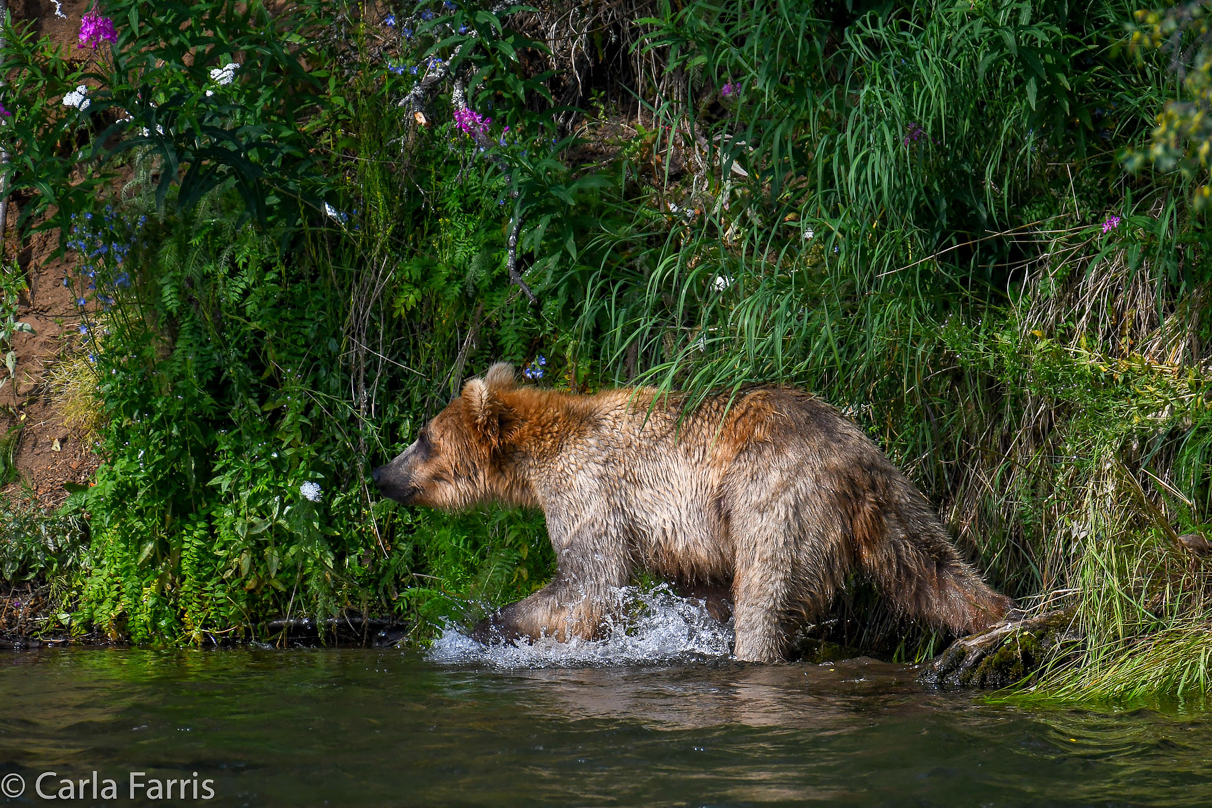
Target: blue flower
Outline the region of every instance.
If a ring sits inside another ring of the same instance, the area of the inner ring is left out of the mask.
[[[409,27],[403,28],[403,32],[406,38],[411,39],[413,36],[413,29]]]
[[[88,334],[89,330],[87,324],[82,323],[79,327],[79,332],[82,334]]]
[[[434,14],[431,10],[426,10],[421,14],[422,19],[427,21],[433,19]]]
[[[84,307],[87,303],[86,299],[82,298],[78,298],[77,303],[79,307]]]
[[[394,14],[388,14],[384,20],[384,24],[390,27],[394,27],[396,24],[396,19]]]
[[[539,354],[534,362],[530,363],[523,371],[523,376],[529,380],[535,380],[543,378],[544,374],[543,366],[546,366],[546,358]]]

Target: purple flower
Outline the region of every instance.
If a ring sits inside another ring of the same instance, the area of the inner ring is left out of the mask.
[[[740,92],[741,88],[739,84],[727,83],[722,86],[720,93],[724,97],[729,97]]]
[[[915,142],[925,137],[925,133],[917,123],[910,123],[908,126],[908,132],[903,140],[903,144],[907,146],[911,142]]]
[[[85,14],[81,21],[78,49],[88,46],[95,48],[103,41],[107,41],[112,44],[116,42],[117,38],[112,19],[99,15],[95,10]]]
[[[1120,225],[1121,221],[1121,218],[1113,214],[1102,223],[1102,230],[1105,235]]]
[[[0,103],[0,116],[5,117],[11,117],[11,112],[6,109],[2,103]]]
[[[487,118],[469,108],[464,107],[456,110],[453,115],[456,126],[465,133],[473,137],[485,134],[491,122],[491,118]]]

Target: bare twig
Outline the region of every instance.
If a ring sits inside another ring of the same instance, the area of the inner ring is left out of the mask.
[[[907,265],[880,273],[877,277],[883,277],[900,272],[939,257],[954,250],[993,239],[1024,232],[1037,225],[1042,224],[1043,219],[1001,232],[993,233],[983,237],[956,244],[922,258]],[[1088,226],[1079,226],[1071,228],[1043,232],[1054,233],[1075,232],[1083,230]]]
[[[468,354],[471,347],[475,342],[478,336],[483,309],[482,301],[477,306],[473,314],[472,323],[467,335],[463,342],[456,360],[450,371],[438,389],[444,389],[449,382],[453,381],[457,382],[461,381]]]
[[[351,336],[350,339],[357,347],[374,355],[380,359],[416,375],[424,377],[425,374],[388,357],[381,353],[360,343],[357,339]]]
[[[508,242],[508,251],[507,264],[510,281],[519,287],[532,305],[537,303],[537,298],[528,286],[517,269],[517,241],[523,218],[519,200],[515,205],[512,224]]]

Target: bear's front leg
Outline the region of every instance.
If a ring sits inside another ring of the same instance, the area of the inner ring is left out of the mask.
[[[504,607],[478,625],[472,635],[474,639],[485,643],[497,640],[511,641],[525,637],[533,641],[546,636],[565,643],[574,638],[589,640],[599,636],[608,618],[620,612],[621,602],[617,590],[631,582],[631,553],[600,520],[579,519],[575,530],[564,531],[549,513],[548,530],[557,553],[558,573],[549,584],[529,597]]]
[[[474,639],[487,644],[502,640],[511,642],[521,638],[534,640],[547,636],[563,643],[576,638],[587,640],[597,637],[608,615],[613,612],[611,592],[606,591],[584,590],[578,591],[556,577],[548,586],[525,599],[508,605],[479,623],[472,635]]]

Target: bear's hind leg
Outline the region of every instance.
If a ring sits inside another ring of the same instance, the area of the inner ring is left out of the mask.
[[[778,580],[778,575],[769,575],[766,570],[751,568],[743,572],[738,571],[733,585],[735,641],[734,656],[740,661],[769,663],[782,659],[785,641],[780,624],[786,596],[784,583]]]
[[[752,508],[753,516],[744,521],[736,520],[734,524],[748,524],[748,529],[734,536],[735,558],[735,577],[733,587],[736,641],[734,656],[742,661],[771,662],[783,659],[787,642],[785,627],[794,614],[818,618],[826,614],[845,577],[847,562],[839,541],[840,529],[833,510],[822,504],[818,491],[793,489],[774,502],[754,502]]]

